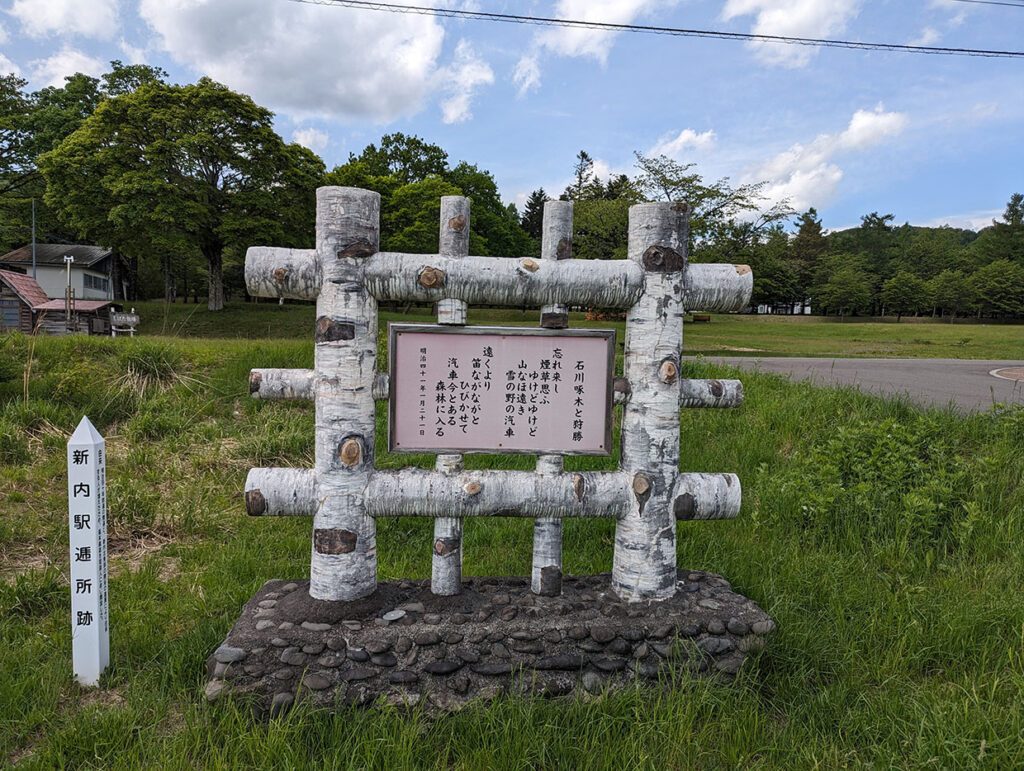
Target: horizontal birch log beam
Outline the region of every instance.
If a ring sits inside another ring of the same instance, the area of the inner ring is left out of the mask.
[[[291,249],[272,247],[251,247],[247,250],[245,264],[245,282],[250,295],[261,297],[316,300],[322,281],[320,266],[316,249]]]
[[[749,305],[752,294],[753,276],[750,266],[742,265],[690,263],[684,279],[684,293],[683,306],[687,312],[734,312],[742,310]]]
[[[381,252],[367,261],[364,274],[367,290],[379,301],[403,301],[436,302],[442,299],[458,299],[470,305],[481,304],[520,307],[535,307],[554,304],[607,308],[632,306],[641,294],[643,287],[643,272],[639,265],[626,260],[535,260],[531,258],[510,258],[469,256],[456,259],[437,255],[419,255]]]
[[[741,380],[696,379],[683,379],[681,383],[680,400],[680,408],[736,408],[742,405],[744,396],[743,387]]]
[[[739,515],[742,499],[740,480],[736,475],[724,473],[682,473],[677,476],[673,486],[671,498],[672,512],[679,521],[732,519]]]
[[[378,470],[372,474],[364,495],[367,513],[375,517],[408,516],[439,517],[464,517],[487,516],[541,518],[588,517],[618,518],[624,514],[633,495],[630,478],[618,472],[584,472],[541,475],[531,471],[479,470],[451,476],[421,469],[407,468],[399,470]]]
[[[312,400],[314,396],[314,381],[315,371],[310,369],[253,369],[250,373],[250,393],[253,398],[269,400]],[[389,374],[385,372],[377,372],[372,387],[373,398],[378,401],[386,401],[389,397]]]
[[[314,516],[318,506],[317,485],[315,472],[310,469],[266,468],[252,468],[246,478],[244,498],[247,512],[250,516]]]

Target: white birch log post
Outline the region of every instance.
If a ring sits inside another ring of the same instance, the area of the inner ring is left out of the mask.
[[[681,383],[680,408],[736,408],[742,405],[744,396],[742,382],[738,380],[694,379],[683,379]]]
[[[683,304],[687,312],[738,312],[748,306],[752,295],[753,275],[749,266],[745,265],[715,264],[689,264],[685,273]]]
[[[624,516],[634,501],[631,478],[619,472],[578,472],[544,476],[529,471],[473,470],[451,475],[415,468],[378,470],[373,473],[365,492],[366,510],[373,517],[409,516],[440,517],[508,517],[547,518],[580,517],[613,518]]]
[[[319,294],[322,280],[317,250],[305,250],[270,247],[251,247],[247,250],[245,264],[245,279],[248,291],[252,296],[309,300],[315,300]]]
[[[676,558],[675,519],[669,506],[671,490],[679,467],[679,371],[682,343],[683,307],[683,283],[686,270],[685,246],[687,238],[688,212],[684,205],[668,203],[648,203],[629,208],[628,260],[644,269],[644,292],[627,313],[624,365],[624,376],[631,386],[631,397],[623,408],[621,470],[631,478],[633,496],[627,514],[617,522],[612,579],[613,587],[623,600],[634,601],[670,598],[676,590]]]
[[[732,519],[739,515],[742,499],[740,480],[736,475],[720,473],[684,473],[678,475],[672,489],[672,508],[675,519],[680,521]]]
[[[250,371],[249,384],[250,394],[253,398],[271,400],[311,400],[313,396],[313,390],[315,375],[314,370],[302,369],[254,369]]]
[[[420,302],[436,302],[446,298],[464,300],[468,305],[481,304],[520,307],[538,307],[551,304],[581,305],[599,307],[630,307],[642,290],[643,270],[626,260],[582,260],[542,261],[529,258],[508,258],[471,256],[455,259],[437,255],[415,255],[382,252],[366,262],[366,288],[378,301],[405,300]]]
[[[541,260],[556,261],[566,260],[572,258],[573,210],[573,201],[547,201],[544,205],[542,225]],[[560,329],[568,327],[568,308],[562,304],[555,303],[541,306],[540,326],[545,328]]]
[[[461,593],[463,552],[462,545],[462,523],[459,518],[443,517],[435,520],[432,560],[431,590],[435,595],[452,596]],[[441,196],[439,235],[439,254],[452,259],[461,259],[469,254],[470,218],[470,199],[460,196]],[[437,305],[438,323],[442,325],[461,326],[466,324],[468,307],[463,300],[447,298],[439,301]],[[437,456],[435,468],[439,473],[456,474],[463,470],[462,456],[453,454]]]
[[[462,519],[452,517],[437,517],[434,524],[434,538],[432,552],[431,592],[443,596],[453,596],[461,593],[462,583]],[[438,473],[446,476],[457,475],[463,471],[463,459],[461,455],[451,455],[443,454],[437,456],[435,468]]]
[[[323,600],[354,600],[371,594],[376,588],[376,539],[374,519],[366,513],[364,491],[374,466],[375,410],[373,395],[377,352],[377,303],[363,285],[364,262],[378,250],[380,197],[377,193],[353,188],[323,187],[317,190],[316,240],[323,281],[318,299],[315,341],[316,469],[319,504],[314,520],[310,596]]]
[[[312,516],[316,514],[318,506],[316,472],[308,469],[270,468],[254,468],[249,471],[245,484],[244,499],[247,513],[251,516]]]
[[[560,518],[552,517],[535,518],[534,530],[531,587],[533,593],[544,596],[557,596],[561,594],[562,582],[562,522]],[[563,474],[564,462],[561,455],[542,455],[537,458],[536,472],[542,480]]]

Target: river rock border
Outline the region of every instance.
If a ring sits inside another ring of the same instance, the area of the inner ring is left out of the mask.
[[[732,677],[749,654],[762,648],[776,624],[756,603],[732,591],[730,584],[718,575],[696,571],[678,571],[678,592],[668,601],[629,604],[620,601],[610,587],[610,574],[564,577],[561,597],[533,595],[527,578],[466,578],[461,594],[447,598],[430,593],[430,580],[382,581],[372,596],[355,602],[318,601],[309,597],[309,581],[269,580],[246,605],[226,640],[208,658],[207,700],[214,702],[229,692],[249,696],[257,710],[276,716],[302,698],[320,707],[376,704],[415,705],[425,698],[425,706],[432,711],[450,711],[471,701],[512,693],[558,696],[599,693],[641,680],[659,681],[681,671],[700,676]]]

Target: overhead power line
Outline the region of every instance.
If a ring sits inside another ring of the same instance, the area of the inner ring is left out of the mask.
[[[968,56],[999,58],[1024,58],[1024,51],[1014,51],[943,47],[784,36],[722,31],[601,22],[431,7],[364,0],[290,0],[294,2],[386,12],[520,24],[590,29],[614,32],[634,32],[682,37],[691,37],[749,41],[862,50],[879,50],[922,54]]]
[[[1010,0],[953,0],[956,2],[975,4],[1024,8],[1024,3],[1018,2],[1013,2]]]

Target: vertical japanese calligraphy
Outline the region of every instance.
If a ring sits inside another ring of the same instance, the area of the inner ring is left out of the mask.
[[[612,368],[614,363],[614,330],[543,330],[512,328],[452,328],[421,325],[391,325],[391,349],[390,447],[393,451],[484,452],[554,452],[597,455],[609,455]],[[428,388],[431,394],[428,408],[423,394]]]
[[[109,613],[107,553],[107,513],[105,467],[105,442],[87,418],[83,418],[68,443],[68,478],[71,614],[74,674],[82,685],[96,685],[109,662]]]

